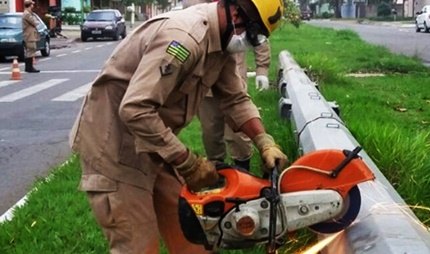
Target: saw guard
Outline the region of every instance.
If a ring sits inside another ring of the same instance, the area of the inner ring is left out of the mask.
[[[305,155],[297,160],[281,174],[279,184],[281,194],[282,193],[292,192],[305,190],[332,189],[338,191],[344,199],[346,198],[351,188],[362,182],[374,179],[375,177],[371,170],[367,166],[360,157],[351,160],[340,173],[336,177],[332,177],[331,173],[346,157],[345,151],[330,149],[325,149],[312,152]]]
[[[316,233],[329,234],[338,232],[348,227],[356,218],[359,212],[361,205],[361,197],[360,192],[357,186],[353,186],[348,193],[348,201],[345,207],[345,211],[339,216],[326,221],[309,226],[310,229]]]

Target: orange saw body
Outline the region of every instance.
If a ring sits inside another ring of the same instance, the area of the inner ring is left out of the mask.
[[[229,166],[219,168],[220,181],[216,185],[195,193],[190,191],[184,186],[181,192],[179,200],[179,215],[182,230],[187,239],[191,242],[204,245],[207,250],[215,251],[219,249],[242,249],[251,247],[258,244],[272,245],[271,250],[282,243],[281,239],[289,232],[306,227],[320,233],[334,233],[344,229],[354,221],[359,211],[361,204],[361,198],[357,184],[374,179],[374,175],[358,155],[361,148],[357,147],[354,151],[328,149],[308,153],[297,160],[278,177],[277,171],[273,170],[271,180],[258,177],[242,169]]]
[[[346,165],[344,169],[347,172],[343,174],[339,174],[335,177],[331,176],[333,171],[345,157],[344,151],[338,150],[319,150],[302,157],[295,161],[288,169],[281,174],[280,191],[282,193],[306,190],[329,189],[333,189],[340,193],[344,199],[346,198],[351,188],[361,182],[374,179],[374,175],[367,166],[361,159],[356,159],[352,160]]]

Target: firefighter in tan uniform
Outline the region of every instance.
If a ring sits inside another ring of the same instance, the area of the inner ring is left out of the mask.
[[[37,30],[39,23],[37,19],[34,15],[32,11],[35,3],[31,0],[25,0],[24,3],[25,10],[24,10],[22,19],[23,25],[23,34],[25,45],[25,71],[31,73],[36,73],[40,72],[39,70],[34,68],[33,63],[33,58],[35,57],[37,49],[37,43],[40,39],[40,36]]]
[[[201,123],[202,133],[202,137],[207,157],[210,161],[222,162],[226,159],[227,149],[232,159],[234,164],[248,170],[250,169],[250,162],[253,152],[253,144],[250,138],[242,132],[235,132],[226,124],[224,114],[219,108],[220,102],[220,98],[214,97],[210,91],[202,102],[199,109],[198,114]],[[254,48],[254,52],[256,60],[256,71],[258,79],[262,78],[263,80],[256,81],[256,85],[259,90],[264,90],[269,88],[269,82],[267,77],[270,60],[270,51],[268,41]],[[236,58],[244,89],[247,90],[247,72],[245,52],[236,54]]]
[[[225,162],[227,155],[227,148],[234,164],[248,170],[250,169],[250,162],[253,152],[253,144],[250,138],[241,132],[234,132],[225,121],[223,112],[219,109],[220,99],[213,96],[211,90],[203,100],[198,111],[198,116],[201,124],[202,134],[202,140],[208,160],[216,162]],[[256,86],[259,91],[269,89],[268,71],[270,63],[270,47],[267,40],[258,46],[252,48],[255,56],[256,72]],[[236,55],[237,66],[243,82],[244,89],[247,90],[247,75],[246,52],[238,52]],[[196,4],[212,2],[212,0],[184,0],[182,4],[184,9]]]
[[[235,59],[229,52],[233,48],[243,47],[244,39],[256,44],[276,28],[282,16],[283,6],[280,0],[223,0],[217,3],[197,5],[181,11],[171,12],[154,17],[138,27],[120,43],[106,62],[85,98],[80,112],[71,133],[71,143],[73,150],[79,154],[83,171],[79,189],[87,192],[91,208],[108,241],[111,253],[159,253],[160,237],[170,253],[206,253],[202,246],[190,244],[184,237],[179,224],[178,199],[181,186],[185,183],[191,191],[197,191],[218,182],[218,174],[213,163],[195,154],[178,139],[177,135],[193,118],[200,102],[210,89],[221,98],[220,107],[232,129],[242,131],[250,137],[258,149],[267,169],[273,168],[277,160],[282,167],[288,159],[264,129],[257,109],[242,86]]]

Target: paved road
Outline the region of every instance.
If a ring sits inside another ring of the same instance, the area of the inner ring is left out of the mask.
[[[349,29],[358,33],[362,39],[370,43],[386,47],[395,53],[402,54],[411,57],[417,57],[422,60],[424,64],[430,66],[430,43],[427,42],[430,40],[430,33],[419,33],[415,32],[415,25],[410,23],[392,22],[370,22],[359,23],[356,21],[311,20],[308,24],[321,27],[326,27],[336,29]]]
[[[51,50],[51,57],[36,57],[36,66],[42,72],[33,74],[23,72],[24,66],[20,63],[22,80],[10,80],[11,71],[11,62],[0,62],[0,68],[0,187],[0,216],[28,192],[36,179],[46,177],[52,168],[64,162],[71,155],[68,143],[68,134],[81,104],[82,98],[88,90],[92,81],[118,42],[106,41],[95,41],[86,43],[73,42],[60,49]]]
[[[68,134],[78,111],[83,97],[88,90],[91,82],[95,77],[108,56],[119,42],[107,41],[91,41],[84,43],[80,42],[80,32],[78,26],[64,26],[63,37],[51,38],[51,45],[52,49],[50,57],[36,57],[36,67],[41,69],[41,73],[31,74],[23,72],[23,63],[20,63],[22,80],[10,80],[11,62],[0,62],[0,187],[0,216],[27,193],[36,179],[45,177],[52,168],[64,162],[70,155],[70,150],[68,144]],[[128,33],[140,23],[136,22],[132,28],[128,22]]]
[[[0,213],[2,220],[10,214],[3,214],[27,193],[36,179],[46,177],[51,168],[63,163],[70,155],[70,150],[68,144],[68,135],[73,122],[80,107],[81,100],[106,59],[118,43],[110,41],[90,41],[84,44],[80,40],[80,31],[79,26],[63,26],[62,36],[51,38],[51,57],[37,57],[36,67],[42,70],[40,74],[30,74],[23,72],[23,63],[20,63],[22,80],[10,80],[11,62],[0,62],[0,188]],[[127,28],[128,34],[142,22],[137,21],[132,25],[127,21]]]

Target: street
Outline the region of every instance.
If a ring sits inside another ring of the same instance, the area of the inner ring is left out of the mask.
[[[51,51],[51,57],[41,57],[39,52],[35,66],[42,72],[34,74],[25,73],[23,63],[20,64],[22,80],[10,80],[11,72],[11,62],[0,62],[0,171],[2,176],[0,180],[0,215],[5,212],[28,192],[36,179],[46,177],[52,168],[64,162],[70,155],[70,150],[68,144],[68,134],[80,107],[83,97],[88,90],[91,82],[100,70],[104,62],[118,42],[106,41],[93,41],[85,43],[74,43],[69,47],[64,47]]]
[[[355,32],[365,41],[369,43],[386,47],[393,53],[402,54],[411,57],[416,57],[422,60],[425,65],[430,66],[430,46],[427,42],[430,38],[430,34],[421,32],[420,34],[415,31],[415,26],[412,21],[408,24],[397,22],[382,22],[358,23],[354,20],[346,20],[348,21],[338,20],[334,21],[328,20],[311,20],[308,24],[321,27],[325,27],[337,29],[348,29]]]

